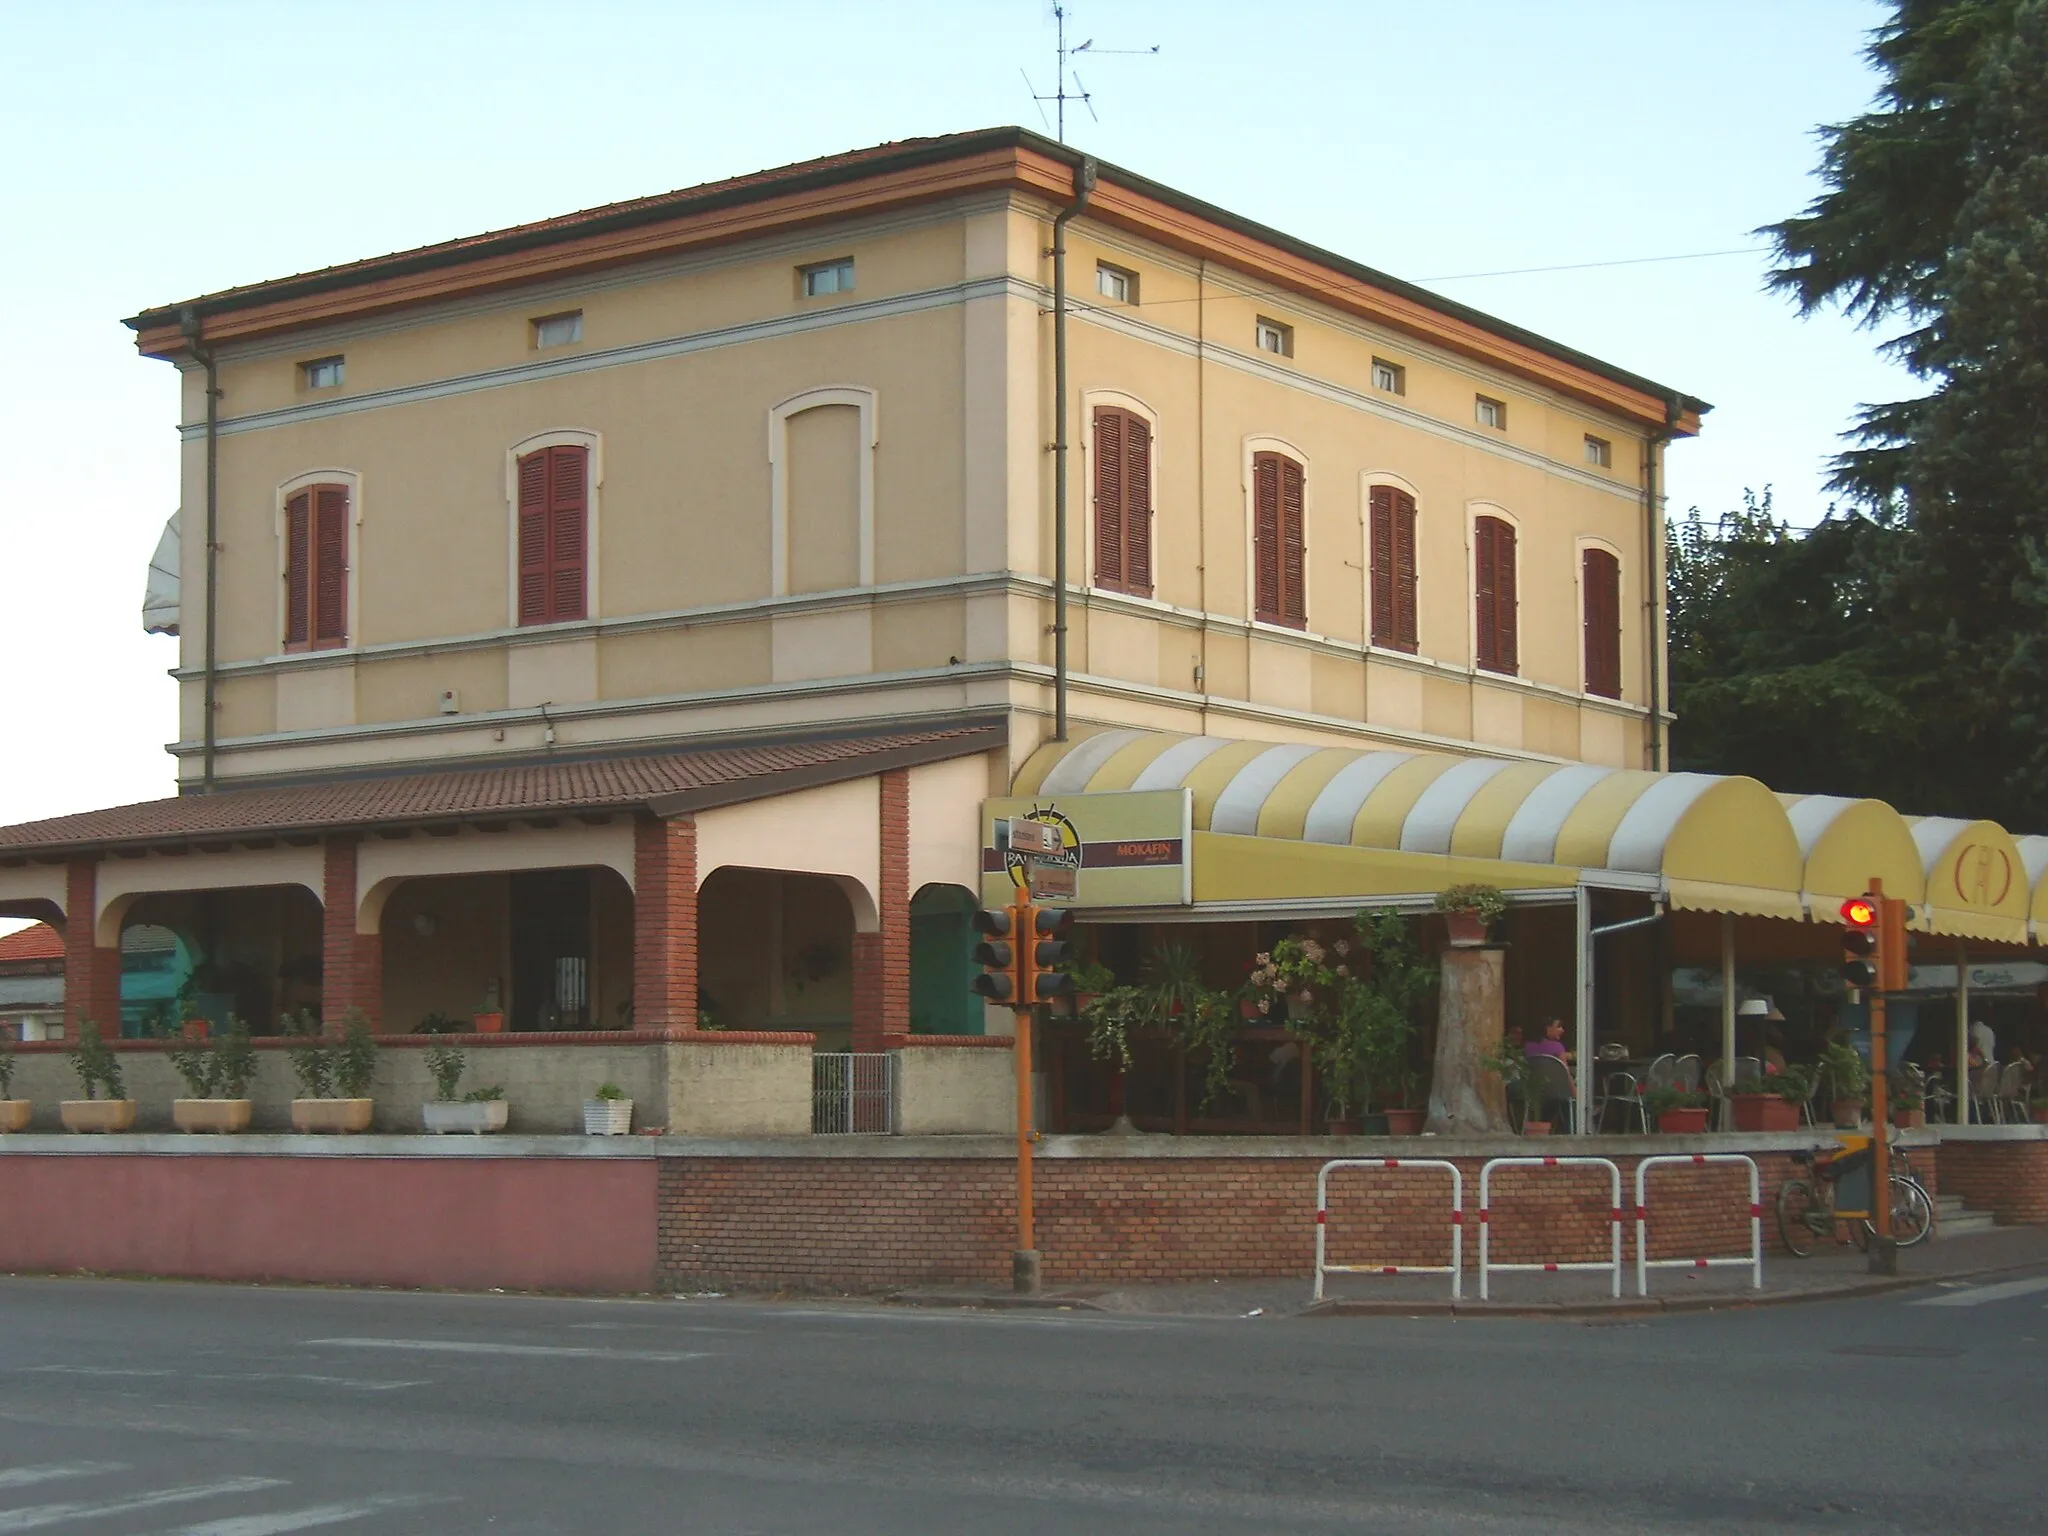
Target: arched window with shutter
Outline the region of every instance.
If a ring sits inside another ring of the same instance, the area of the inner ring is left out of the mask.
[[[1107,590],[1150,596],[1153,590],[1151,478],[1153,447],[1152,425],[1138,413],[1116,406],[1097,406],[1092,414],[1094,586]]]
[[[1582,553],[1582,586],[1585,692],[1615,699],[1621,696],[1621,641],[1620,562],[1614,554],[1602,548],[1588,547]]]
[[[1475,630],[1476,664],[1480,669],[1511,675],[1518,671],[1518,626],[1516,532],[1513,524],[1502,518],[1483,515],[1474,519]]]
[[[1418,648],[1417,608],[1416,505],[1412,495],[1396,487],[1376,484],[1370,488],[1368,526],[1370,566],[1371,642],[1374,646],[1414,653]]]
[[[285,494],[283,521],[285,595],[283,637],[286,651],[338,648],[348,645],[348,592],[350,489],[346,484],[320,483],[295,487]]]
[[[1299,461],[1278,452],[1257,452],[1252,461],[1253,569],[1254,616],[1258,621],[1297,628],[1305,628],[1305,470]]]
[[[581,444],[556,444],[535,449],[517,459],[517,615],[521,626],[583,619],[588,615],[589,479],[589,450]]]

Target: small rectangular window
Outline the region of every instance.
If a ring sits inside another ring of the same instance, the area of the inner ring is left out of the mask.
[[[1291,357],[1294,352],[1293,327],[1262,317],[1256,320],[1255,339],[1258,349],[1277,355]]]
[[[854,259],[849,257],[801,267],[802,292],[805,297],[819,297],[854,291]]]
[[[1406,367],[1376,357],[1372,361],[1372,382],[1375,389],[1398,395],[1406,395]]]
[[[324,389],[340,387],[344,381],[345,359],[340,354],[301,363],[303,386],[309,389]]]
[[[1507,407],[1504,402],[1484,396],[1476,396],[1476,419],[1479,425],[1497,430],[1505,430],[1507,422]]]
[[[1612,450],[1610,441],[1589,434],[1584,437],[1584,459],[1587,464],[1606,469],[1612,465]]]
[[[533,343],[538,350],[580,342],[583,337],[583,313],[579,310],[536,318],[532,323]]]
[[[1136,273],[1105,263],[1097,263],[1097,287],[1099,295],[1120,303],[1133,304],[1138,303],[1138,278]]]

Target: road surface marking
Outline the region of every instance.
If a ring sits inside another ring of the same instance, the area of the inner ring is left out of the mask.
[[[181,1374],[185,1380],[236,1382],[278,1381],[368,1391],[389,1391],[432,1384],[424,1380],[370,1380],[301,1373],[254,1372],[250,1373],[180,1373],[167,1370],[45,1365],[20,1368],[20,1374],[58,1374],[118,1378],[160,1378]]]
[[[50,1504],[0,1512],[0,1534],[27,1531],[67,1522],[109,1518],[178,1503],[261,1491],[286,1485],[278,1479],[246,1477],[165,1489],[99,1503]]]
[[[427,1352],[560,1358],[581,1358],[615,1360],[632,1360],[671,1363],[705,1358],[704,1352],[671,1352],[449,1340],[337,1337],[302,1341],[305,1347],[374,1349]]]
[[[2039,1277],[1949,1292],[1940,1296],[1920,1299],[1909,1304],[1919,1306],[1975,1306],[2048,1290],[2048,1277]]]
[[[286,1533],[339,1524],[392,1510],[419,1506],[433,1501],[422,1498],[402,1496],[380,1496],[346,1503],[333,1503],[277,1513],[232,1517],[190,1525],[159,1533],[158,1536],[282,1536]]]
[[[0,1489],[24,1487],[49,1481],[111,1473],[126,1470],[125,1464],[109,1462],[77,1462],[19,1467],[0,1470]]]

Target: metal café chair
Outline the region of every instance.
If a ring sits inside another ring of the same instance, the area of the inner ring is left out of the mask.
[[[1677,1087],[1686,1092],[1692,1093],[1700,1091],[1702,1071],[1701,1058],[1696,1054],[1687,1054],[1677,1058],[1676,1065]]]
[[[1644,1083],[1647,1090],[1669,1089],[1677,1087],[1677,1057],[1670,1052],[1656,1057],[1650,1062],[1645,1074]]]
[[[1807,1092],[1800,1103],[1803,1124],[1815,1126],[1819,1124],[1816,1103],[1823,1081],[1823,1074],[1817,1070],[1810,1075]]]
[[[1620,1108],[1624,1130],[1631,1114],[1637,1119],[1641,1130],[1647,1133],[1647,1118],[1640,1085],[1632,1073],[1616,1069],[1606,1074],[1602,1081],[1602,1093],[1596,1105],[1596,1125],[1601,1131],[1606,1129],[1610,1110]]]
[[[1705,1088],[1710,1101],[1710,1124],[1718,1131],[1732,1130],[1732,1105],[1718,1073],[1708,1073],[1705,1078]]]
[[[2001,1114],[2009,1123],[2026,1123],[2029,1119],[2028,1088],[2025,1062],[2015,1060],[2005,1066],[1999,1074],[1997,1096]]]
[[[2005,1123],[1998,1096],[1997,1066],[1991,1062],[1970,1072],[1969,1078],[1972,1103],[1972,1114],[1981,1124]]]
[[[1566,1128],[1570,1132],[1577,1131],[1577,1103],[1575,1083],[1571,1071],[1562,1059],[1548,1054],[1529,1058],[1532,1079],[1537,1089],[1536,1099],[1540,1107],[1561,1099],[1565,1107]]]

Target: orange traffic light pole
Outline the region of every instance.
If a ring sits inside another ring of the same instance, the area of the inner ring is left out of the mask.
[[[1017,1249],[1013,1256],[1013,1286],[1018,1294],[1036,1294],[1040,1285],[1040,1257],[1035,1244],[1033,1165],[1032,1021],[1035,999],[1033,952],[1036,942],[1036,910],[1027,899],[1012,907],[1016,974],[1013,1039],[1017,1098]]]
[[[1897,1272],[1897,1252],[1892,1238],[1889,1178],[1889,1129],[1886,988],[1893,983],[1893,970],[1904,958],[1888,953],[1894,941],[1886,917],[1887,904],[1881,879],[1872,878],[1868,889],[1877,909],[1877,949],[1874,955],[1876,977],[1870,992],[1872,1151],[1872,1196],[1871,1217],[1874,1235],[1868,1264],[1873,1273],[1892,1274]]]

